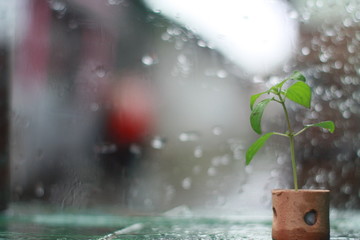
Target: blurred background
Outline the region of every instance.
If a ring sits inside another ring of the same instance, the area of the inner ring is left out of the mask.
[[[271,188],[292,188],[291,167],[286,139],[274,137],[256,157],[250,166],[245,167],[245,151],[257,137],[251,130],[249,122],[249,97],[280,81],[295,70],[300,70],[306,77],[313,90],[312,109],[308,110],[296,105],[289,105],[291,117],[297,130],[304,124],[333,119],[337,128],[333,135],[316,129],[309,130],[297,139],[296,151],[300,185],[304,188],[326,188],[332,191],[332,207],[349,209],[360,208],[360,1],[288,0],[222,1],[206,0],[20,0],[12,1],[0,0],[0,187],[2,207],[8,202],[34,202],[65,207],[86,208],[100,206],[112,206],[125,211],[148,212],[161,212],[178,207],[182,209],[218,209],[235,210],[270,206]],[[285,130],[281,109],[271,105],[265,113],[264,131]]]

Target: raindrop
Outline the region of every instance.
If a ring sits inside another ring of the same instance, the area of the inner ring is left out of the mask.
[[[318,183],[324,183],[326,180],[326,175],[322,173],[321,173],[317,175],[316,174],[315,181]]]
[[[271,177],[278,177],[279,175],[279,171],[276,169],[275,169],[271,171],[270,174]]]
[[[349,44],[347,47],[348,52],[351,53],[355,53],[356,49],[356,48],[353,44]]]
[[[318,0],[317,2],[316,0],[316,5],[318,8],[322,8],[324,6],[324,2],[322,0]]]
[[[106,73],[106,71],[104,67],[102,66],[98,66],[95,70],[96,75],[100,78],[101,78],[105,77]]]
[[[164,147],[165,143],[165,139],[158,136],[155,136],[151,141],[151,146],[155,149],[162,149]]]
[[[201,146],[197,146],[194,151],[194,156],[197,158],[201,158],[203,155],[203,150]]]
[[[297,19],[299,16],[298,12],[294,10],[290,11],[288,14],[289,14],[289,18],[292,19]]]
[[[181,29],[177,27],[170,27],[167,29],[167,33],[173,36],[179,36],[181,33]]]
[[[142,60],[141,60],[144,65],[149,66],[153,65],[155,62],[154,58],[149,55],[146,55],[142,57]]]
[[[306,56],[310,54],[310,48],[306,47],[303,47],[301,50],[302,54]]]
[[[254,76],[253,79],[253,83],[263,83],[264,81],[265,80],[261,77],[263,76]]]
[[[217,173],[217,171],[215,167],[210,167],[207,172],[209,176],[215,176]]]
[[[212,133],[217,136],[221,135],[223,132],[223,131],[222,127],[218,126],[216,126],[212,129]]]
[[[198,133],[194,132],[184,132],[179,135],[179,140],[182,142],[186,142],[195,141],[199,140],[200,137]]]
[[[51,9],[55,10],[56,11],[64,11],[66,9],[66,5],[63,1],[57,0],[52,0],[51,2],[50,0],[50,5]]]
[[[165,41],[168,41],[172,38],[171,37],[168,33],[164,33],[161,35],[161,39]]]
[[[322,95],[324,92],[324,88],[320,86],[319,86],[315,88],[315,93],[318,95]]]
[[[35,190],[35,195],[40,198],[44,196],[45,192],[45,190],[43,186],[43,184],[39,183],[37,185],[36,183]]]
[[[352,191],[352,188],[350,184],[346,184],[342,186],[341,189],[342,192],[348,195],[350,195]]]
[[[351,112],[347,110],[342,113],[343,118],[348,119],[351,117]]]
[[[206,47],[207,46],[206,42],[202,40],[198,40],[197,45],[200,47]]]
[[[69,28],[73,30],[78,28],[79,26],[78,22],[76,20],[73,20],[69,21],[69,25],[68,23]]]
[[[282,155],[277,158],[277,162],[280,166],[281,165],[285,164],[286,160],[287,160],[285,156]]]
[[[347,3],[345,7],[345,8],[348,13],[352,13],[356,8],[356,4],[355,6],[353,1],[352,3],[351,1]]]
[[[336,61],[334,64],[335,69],[341,69],[343,65],[341,61]]]
[[[194,174],[199,174],[201,171],[201,166],[197,165],[195,166],[194,166],[192,170]]]
[[[251,165],[247,165],[246,167],[245,165],[245,172],[248,174],[252,174],[253,170],[253,167]]]
[[[346,27],[350,27],[352,24],[352,20],[350,18],[346,18],[343,22],[343,25]]]
[[[226,71],[224,70],[220,70],[218,71],[217,72],[217,77],[222,78],[222,79],[227,77],[228,75]]]
[[[170,201],[172,200],[175,195],[176,191],[177,190],[173,187],[175,186],[168,185],[170,186],[166,186],[165,191],[165,195],[167,200]]]
[[[186,56],[182,54],[180,54],[177,58],[178,62],[181,64],[187,64],[188,61]]]
[[[92,103],[90,106],[91,111],[95,112],[99,110],[100,109],[100,105],[97,103]]]
[[[186,190],[190,189],[192,184],[192,181],[190,177],[186,177],[188,178],[183,179],[182,183],[182,187]]]
[[[321,104],[319,103],[317,103],[314,108],[315,110],[315,111],[319,112],[323,110],[323,108]]]
[[[323,53],[321,54],[320,54],[319,58],[321,62],[325,63],[326,62],[328,61],[330,57],[328,53]]]
[[[219,157],[214,157],[212,160],[212,165],[215,166],[219,166],[221,162],[221,158]]]
[[[144,201],[145,206],[149,207],[153,206],[153,202],[150,198],[146,198]]]
[[[132,144],[130,147],[130,152],[135,155],[141,155],[142,151],[141,147],[140,146],[136,144]]]
[[[109,5],[119,5],[124,1],[122,0],[109,0],[107,1]]]
[[[226,156],[221,157],[220,161],[222,165],[228,165],[230,162],[230,157],[228,155],[224,155]]]

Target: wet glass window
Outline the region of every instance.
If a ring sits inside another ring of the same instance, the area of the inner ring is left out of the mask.
[[[360,3],[356,1],[293,0],[289,1],[236,1],[90,0],[29,0],[25,1],[0,1],[0,64],[1,124],[0,129],[1,165],[4,178],[2,191],[8,192],[12,202],[40,202],[62,207],[88,208],[102,206],[117,206],[128,211],[162,212],[174,209],[186,214],[192,209],[238,209],[269,206],[271,188],[292,188],[292,174],[288,140],[274,135],[249,166],[245,166],[245,152],[258,136],[251,130],[249,99],[251,95],[265,90],[297,70],[303,73],[312,89],[312,104],[310,110],[295,104],[288,103],[290,118],[296,130],[304,125],[327,120],[335,121],[336,131],[332,134],[318,128],[309,129],[295,139],[300,187],[332,190],[332,205],[339,208],[360,208],[360,121]],[[270,104],[263,117],[263,131],[285,131],[285,122],[281,108]]]

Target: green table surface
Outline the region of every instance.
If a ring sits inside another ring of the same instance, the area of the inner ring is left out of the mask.
[[[176,211],[159,214],[135,214],[124,211],[112,210],[108,208],[84,209],[58,209],[37,204],[12,204],[8,210],[0,215],[0,240],[5,239],[55,239],[59,240],[76,239],[94,239],[98,240],[121,239],[194,239],[206,240],[211,239],[251,239],[255,240],[264,239],[271,239],[271,212],[264,210],[224,211],[216,209],[216,213],[208,210],[198,211],[191,211],[183,206]],[[331,240],[351,240],[360,239],[360,211],[343,211],[331,210]]]

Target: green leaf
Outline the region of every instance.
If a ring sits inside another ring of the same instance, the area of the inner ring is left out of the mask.
[[[302,73],[298,71],[294,71],[293,74],[288,78],[291,79],[299,81],[306,82],[306,78],[305,77]]]
[[[307,108],[310,108],[311,102],[311,89],[306,83],[299,81],[301,82],[297,82],[289,87],[286,92],[286,98],[287,98]]]
[[[264,110],[267,105],[272,99],[265,99],[261,101],[252,109],[252,111],[250,115],[250,120],[251,126],[256,133],[260,134],[262,133],[261,126],[261,121]]]
[[[306,125],[306,127],[320,127],[326,129],[331,133],[333,133],[335,129],[335,125],[333,121],[325,121],[321,122],[318,122],[320,123]]]
[[[286,79],[277,84],[270,88],[270,91],[273,90],[277,92],[277,91],[281,91],[280,90],[285,83],[289,80],[290,80],[290,78],[286,78]]]
[[[254,142],[248,149],[246,153],[246,165],[248,165],[250,163],[254,156],[265,143],[268,139],[271,136],[275,134],[274,132],[270,132],[263,135]]]
[[[268,91],[264,91],[266,92],[260,92],[262,93],[255,94],[250,97],[250,109],[253,110],[253,107],[257,99],[262,95],[266,93],[268,93]]]

